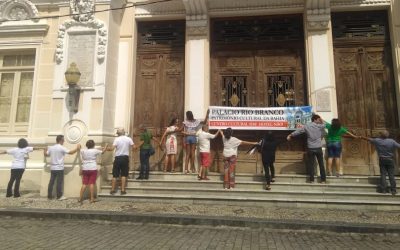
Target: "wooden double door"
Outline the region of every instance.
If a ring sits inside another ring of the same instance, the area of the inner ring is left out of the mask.
[[[177,118],[182,119],[184,111],[184,52],[176,51],[178,52],[160,52],[140,53],[137,57],[135,93],[134,120],[131,129],[135,142],[139,142],[140,125],[145,125],[157,139],[160,140],[164,130],[173,118]],[[163,152],[156,147],[156,154],[150,160],[150,164],[151,170],[161,170],[163,166],[162,160]],[[182,151],[180,151],[179,161],[182,162]],[[137,160],[134,164],[136,169],[139,165]],[[179,140],[179,149],[182,149],[181,140]],[[136,155],[134,159],[138,160],[140,156]]]
[[[379,136],[379,132],[383,130],[388,130],[395,138],[398,134],[398,113],[396,101],[394,79],[393,79],[391,50],[389,45],[384,43],[369,43],[365,42],[362,44],[340,43],[336,44],[334,50],[338,115],[343,125],[350,129],[354,134],[370,137]],[[374,148],[367,142],[362,140],[346,139],[343,142],[343,162],[346,174],[379,174],[378,162]]]
[[[134,125],[135,129],[141,124],[154,129],[159,130],[167,126],[172,118],[182,118],[184,110],[184,52],[165,52],[163,53],[147,53],[139,54],[137,58],[137,70],[136,75],[135,98]]]
[[[304,50],[302,46],[295,46],[290,49],[281,49],[243,50],[221,51],[211,52],[211,83],[210,104],[218,106],[249,107],[282,107],[301,106],[306,104],[306,84],[304,80]],[[305,173],[304,162],[304,140],[296,140],[288,144],[286,137],[290,131],[275,131],[276,139],[281,141],[277,154],[277,160],[276,169],[277,173]],[[262,173],[262,165],[258,155],[250,155],[246,154],[248,147],[239,147],[237,172]],[[215,160],[212,170],[221,172],[222,164],[222,143],[215,140],[212,144],[212,149]],[[257,141],[264,135],[265,131],[235,131],[235,136],[243,140]]]

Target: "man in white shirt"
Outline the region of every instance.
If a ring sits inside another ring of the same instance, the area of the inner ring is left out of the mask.
[[[115,156],[112,173],[113,174],[112,183],[110,194],[113,195],[116,193],[116,178],[121,177],[121,195],[126,195],[125,185],[126,187],[126,178],[129,173],[129,154],[130,150],[136,148],[131,138],[125,135],[125,130],[122,128],[118,128],[117,133],[118,137],[114,141],[112,146],[108,148],[108,151],[113,151],[115,148]]]
[[[81,146],[79,143],[76,148],[72,150],[69,150],[63,146],[64,142],[64,136],[59,134],[56,138],[56,145],[51,146],[44,150],[44,156],[46,157],[50,156],[50,165],[51,175],[48,187],[48,199],[52,199],[52,193],[55,180],[57,179],[56,187],[57,197],[58,200],[64,200],[67,198],[63,196],[64,168],[64,159],[66,154],[70,154],[70,155],[74,154],[80,150]]]

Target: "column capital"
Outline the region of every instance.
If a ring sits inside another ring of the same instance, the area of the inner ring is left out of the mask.
[[[305,11],[307,29],[310,30],[325,30],[329,29],[330,15],[331,12],[330,7],[330,0],[306,0]]]
[[[183,0],[186,12],[186,34],[190,37],[207,36],[209,28],[208,27],[208,8],[206,0]]]

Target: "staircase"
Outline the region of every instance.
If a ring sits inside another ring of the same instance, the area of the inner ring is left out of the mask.
[[[376,187],[380,176],[359,176],[327,177],[327,184],[313,183],[315,184],[306,183],[307,177],[303,175],[276,175],[276,182],[272,184],[272,190],[268,191],[264,190],[265,184],[263,175],[245,174],[236,174],[236,187],[232,190],[223,190],[223,176],[218,173],[209,173],[210,181],[197,181],[197,174],[169,173],[152,171],[149,180],[136,180],[137,172],[131,172],[126,189],[127,195],[122,196],[118,193],[113,196],[109,194],[111,188],[110,184],[111,174],[109,180],[105,181],[101,187],[100,197],[129,199],[153,202],[179,202],[184,203],[254,206],[270,206],[277,207],[281,206],[300,207],[325,208],[388,210],[400,210],[400,195],[382,194],[376,192]]]

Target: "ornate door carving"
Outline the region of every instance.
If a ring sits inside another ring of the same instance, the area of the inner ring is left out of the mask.
[[[174,117],[183,117],[184,89],[184,55],[176,53],[170,54],[147,54],[139,55],[137,59],[137,72],[135,92],[135,124],[135,128],[141,124],[151,127],[160,129],[168,125],[169,121]]]
[[[212,20],[211,69],[211,86],[210,101],[211,105],[224,106],[254,107],[293,106],[306,104],[305,100],[304,65],[304,45],[302,17],[295,15],[285,16],[255,17],[248,18],[216,19]],[[297,140],[292,143],[286,143],[286,137],[289,131],[275,131],[275,135],[281,142],[277,154],[276,173],[305,173],[303,160],[304,140]],[[261,160],[246,154],[248,147],[239,148],[239,160],[237,172],[262,173],[262,168]],[[243,131],[234,131],[236,137],[244,140],[255,141],[262,137],[265,131]],[[222,143],[216,141],[211,143],[216,159],[213,171],[221,170],[222,166],[221,159]]]
[[[379,131],[386,129],[392,132],[392,134],[397,132],[397,111],[395,99],[395,92],[393,79],[390,72],[391,64],[390,48],[381,46],[377,47],[369,47],[335,48],[335,60],[336,82],[339,118],[341,122],[356,134],[366,136],[378,136]],[[367,141],[345,139],[343,143],[343,163],[347,166],[346,171],[350,173],[358,174],[362,173],[369,174],[379,174],[378,170],[372,167],[378,162],[372,156],[372,148]],[[370,169],[364,167],[370,165]]]
[[[356,12],[334,13],[332,17],[333,25],[335,69],[338,111],[339,118],[343,124],[356,134],[371,137],[379,136],[379,131],[389,130],[392,136],[398,136],[398,114],[396,102],[395,91],[390,43],[387,21],[387,13],[383,11],[375,11],[373,12]],[[379,174],[378,162],[372,146],[367,142],[359,140],[343,139],[343,163],[348,174]]]
[[[131,130],[133,132],[135,142],[139,142],[138,136],[139,132],[138,126],[142,124],[151,130],[152,134],[160,139],[164,130],[168,125],[172,118],[177,118],[182,119],[184,111],[184,69],[185,61],[184,50],[185,24],[181,21],[171,21],[167,22],[144,22],[138,24],[138,52],[136,64],[136,78],[134,91],[135,101],[133,112],[133,122]],[[157,161],[158,167],[162,166],[160,161],[162,154],[156,147],[156,153],[155,157],[151,157],[151,161]],[[155,167],[153,162],[150,167]]]
[[[288,107],[293,106],[305,105],[305,87],[303,79],[303,66],[302,49],[294,50],[281,49],[281,50],[231,51],[223,51],[215,53],[211,58],[212,77],[211,84],[211,105],[226,106],[249,107],[265,107],[284,106]],[[303,160],[304,145],[302,140],[297,140],[288,144],[285,139],[289,131],[275,131],[278,140],[282,141],[277,152],[277,173],[304,173],[305,171]],[[245,155],[247,147],[239,148],[239,157],[238,172],[243,172],[258,173],[262,172],[262,162],[254,156]],[[241,139],[252,141],[257,140],[263,136],[264,131],[235,131],[235,136]],[[213,153],[217,159],[215,166],[212,170],[217,171],[222,168],[220,152],[223,146],[213,141]]]

